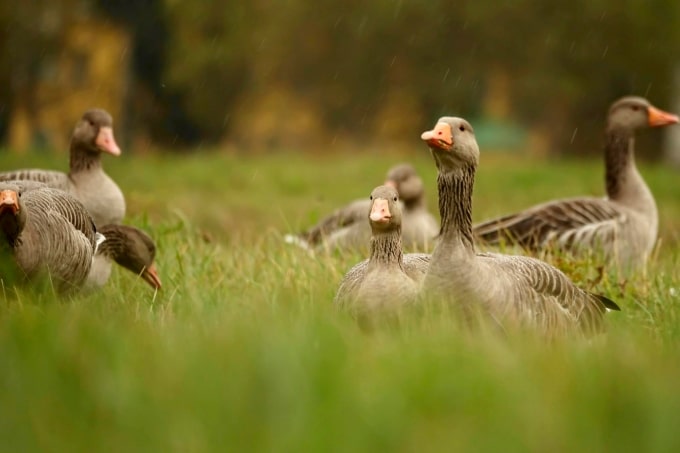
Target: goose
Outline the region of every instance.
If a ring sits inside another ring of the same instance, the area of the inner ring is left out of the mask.
[[[94,257],[91,269],[87,279],[87,285],[92,288],[101,287],[109,280],[113,261],[139,276],[155,290],[160,289],[162,285],[154,262],[156,251],[155,243],[144,231],[131,226],[111,224],[99,228],[99,232],[106,238],[99,247]]]
[[[531,251],[538,251],[552,247],[576,253],[587,250],[596,250],[602,253],[606,262],[613,262],[622,270],[640,268],[647,260],[655,244],[658,230],[658,213],[654,197],[636,167],[634,159],[634,136],[637,129],[663,126],[678,123],[678,116],[653,107],[645,98],[628,96],[613,103],[609,111],[605,136],[605,179],[607,196],[603,198],[585,197],[561,199],[537,205],[517,213],[486,221],[475,226],[473,230],[478,241],[489,245],[516,244]]]
[[[0,181],[19,180],[28,180],[39,181],[50,187],[63,190],[74,196],[83,203],[98,226],[121,222],[125,214],[125,200],[122,192],[115,182],[104,172],[100,158],[102,152],[117,156],[122,153],[114,138],[112,116],[102,109],[93,109],[85,112],[75,127],[70,144],[70,169],[68,173],[39,169],[24,169],[0,173]]]
[[[607,309],[620,310],[616,304],[603,296],[593,294],[576,287],[567,276],[553,266],[531,257],[476,252],[473,239],[472,222],[472,193],[479,156],[479,150],[472,127],[465,119],[453,117],[441,117],[432,130],[424,132],[421,137],[428,145],[438,169],[438,189],[441,230],[422,284],[424,296],[442,300],[459,309],[464,320],[476,320],[468,316],[481,314],[482,318],[492,320],[491,324],[503,328],[529,328],[549,337],[570,332],[593,333],[601,329],[604,314]]]
[[[4,284],[22,283],[28,281],[34,281],[44,275],[48,275],[58,292],[64,292],[81,287],[90,271],[92,260],[101,239],[87,210],[76,198],[62,191],[30,181],[12,181],[0,183],[0,259],[2,271],[0,278]]]
[[[287,235],[286,242],[296,243],[307,249],[326,250],[338,249],[349,250],[363,250],[369,242],[371,235],[371,230],[366,220],[366,214],[370,208],[370,200],[360,199],[352,202],[319,221],[315,226],[295,236]],[[404,162],[393,167],[388,171],[385,184],[390,185],[396,189],[403,204],[402,235],[405,248],[413,250],[426,250],[430,248],[439,228],[438,222],[426,207],[423,182],[412,165]]]
[[[371,318],[377,315],[395,315],[402,306],[414,301],[418,293],[419,283],[425,275],[428,255],[422,254],[411,254],[403,255],[401,231],[402,217],[402,209],[400,205],[397,191],[393,186],[383,185],[373,190],[369,199],[370,207],[364,214],[368,218],[372,236],[370,240],[370,258],[359,263],[350,269],[341,282],[334,300],[337,307],[348,310],[357,317],[361,325],[367,327],[372,323]]]

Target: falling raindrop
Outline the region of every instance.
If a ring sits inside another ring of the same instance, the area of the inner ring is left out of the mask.
[[[570,141],[571,144],[573,144],[578,131],[578,128],[575,128],[572,134]]]

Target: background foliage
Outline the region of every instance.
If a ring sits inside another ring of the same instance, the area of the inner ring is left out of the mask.
[[[619,96],[632,93],[646,96],[663,108],[678,96],[672,83],[680,52],[680,4],[674,0],[564,1],[545,2],[537,0],[500,1],[380,0],[370,2],[321,0],[186,2],[175,0],[60,0],[49,2],[4,2],[0,9],[0,83],[0,100],[3,119],[8,119],[14,104],[28,100],[40,78],[41,63],[51,54],[60,53],[59,38],[74,20],[114,22],[127,29],[132,37],[130,69],[110,77],[131,77],[123,136],[149,135],[156,145],[180,147],[202,143],[231,143],[243,147],[301,146],[318,148],[343,141],[381,143],[402,142],[440,115],[454,113],[471,118],[489,118],[522,126],[539,135],[548,151],[587,152],[598,148],[603,117],[609,104]]]

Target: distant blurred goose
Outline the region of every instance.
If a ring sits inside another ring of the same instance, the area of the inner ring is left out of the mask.
[[[100,157],[102,152],[118,156],[122,154],[113,136],[113,122],[110,114],[101,109],[87,110],[76,126],[72,136],[70,147],[70,169],[68,174],[62,172],[38,169],[26,169],[0,173],[0,181],[17,180],[28,180],[39,181],[51,187],[63,190],[71,194],[83,203],[98,226],[121,222],[125,214],[125,199],[119,187],[103,170]]]
[[[477,254],[473,243],[472,220],[472,194],[476,169],[479,157],[479,150],[472,127],[465,119],[443,116],[432,130],[422,133],[422,139],[427,142],[438,169],[439,208],[442,222],[440,235],[423,282],[423,290],[427,297],[445,301],[460,309],[464,319],[479,314],[504,328],[529,327],[549,337],[572,331],[593,332],[599,330],[606,308],[618,310],[618,305],[604,297],[589,293],[578,288],[559,270],[539,260],[527,257],[485,253]]]
[[[660,110],[653,106],[645,99],[638,97],[624,97],[611,105],[607,120],[605,152],[607,198],[586,197],[557,200],[537,205],[521,212],[484,222],[474,227],[474,233],[481,243],[496,245],[501,243],[516,244],[533,251],[549,247],[555,247],[573,251],[594,249],[602,251],[608,260],[612,259],[625,267],[637,267],[645,263],[656,241],[658,228],[658,213],[654,197],[636,168],[634,157],[634,133],[639,128],[663,126],[678,123],[678,116]]]
[[[412,165],[403,163],[391,168],[388,172],[385,184],[395,187],[403,204],[402,238],[405,248],[413,250],[426,250],[431,247],[438,230],[438,223],[426,207],[424,193],[424,185]],[[366,221],[366,214],[370,208],[370,201],[363,199],[354,201],[321,220],[312,228],[295,236],[287,236],[287,241],[298,243],[306,248],[331,249],[337,248],[347,250],[365,249],[371,237],[371,231],[369,225]]]
[[[350,269],[341,282],[335,298],[336,305],[353,313],[364,327],[371,326],[373,317],[392,316],[404,305],[414,301],[418,292],[418,284],[423,277],[427,266],[427,255],[415,254],[403,255],[401,233],[402,213],[396,189],[387,185],[377,187],[372,191],[370,199],[370,209],[364,213],[364,221],[367,216],[372,233],[370,244],[371,254],[369,259],[361,262]]]
[[[98,239],[93,221],[82,203],[67,193],[32,182],[0,182],[0,277],[6,285],[32,280],[47,274],[58,291],[66,291],[79,288],[85,280],[90,270]]]
[[[154,263],[156,248],[154,241],[142,230],[130,226],[109,224],[98,229],[105,239],[100,245],[94,259],[87,281],[89,286],[96,287],[102,287],[110,277],[112,262],[116,263],[139,276],[154,289],[160,289],[162,285]]]

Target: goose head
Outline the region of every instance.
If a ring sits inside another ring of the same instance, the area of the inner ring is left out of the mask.
[[[412,165],[406,163],[402,163],[391,168],[388,172],[386,180],[384,184],[395,188],[403,202],[408,205],[422,198],[424,194],[424,185],[422,179],[417,175],[416,171]]]
[[[645,98],[633,96],[628,96],[620,99],[611,105],[608,115],[608,128],[612,129],[621,128],[630,130],[634,130],[647,127],[656,127],[679,123],[678,116],[661,110],[653,106]]]
[[[375,188],[370,195],[371,207],[369,214],[369,222],[374,233],[387,232],[400,228],[401,224],[401,209],[398,202],[399,198],[398,194],[395,188],[387,185],[383,185]]]
[[[433,129],[425,132],[421,135],[421,139],[427,143],[437,166],[440,172],[445,173],[471,166],[476,167],[479,160],[479,149],[472,126],[464,119],[455,117],[442,117],[438,121]]]
[[[107,153],[118,156],[122,153],[115,140],[113,132],[113,121],[111,115],[103,109],[92,109],[85,112],[80,120],[75,127],[72,139],[72,144],[77,147],[85,149],[89,152],[94,153]]]
[[[138,275],[146,282],[155,289],[160,289],[162,285],[154,262],[156,251],[156,247],[154,241],[144,232],[136,228],[123,225],[106,225],[98,230],[105,238],[99,249],[101,253],[113,259],[116,263]]]
[[[0,230],[5,237],[9,246],[14,247],[20,235],[24,228],[26,221],[26,213],[21,200],[21,190],[16,187],[5,185],[0,186]]]

